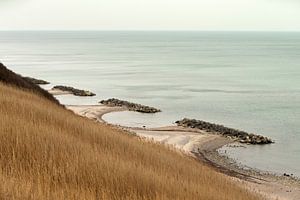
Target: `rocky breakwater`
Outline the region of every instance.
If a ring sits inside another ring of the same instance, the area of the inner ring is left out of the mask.
[[[215,124],[199,120],[185,118],[185,119],[178,121],[174,122],[179,126],[181,126],[190,128],[194,128],[202,130],[209,132],[213,132],[234,139],[241,143],[253,144],[254,145],[259,144],[257,145],[268,144],[273,143],[273,141],[269,138],[263,136],[245,132],[231,128],[226,127],[222,125]]]
[[[51,89],[54,90],[58,90],[66,92],[70,92],[72,94],[76,96],[93,96],[97,95],[89,91],[77,89],[72,87],[64,86],[55,86]]]
[[[33,77],[23,77],[24,79],[34,84],[41,85],[45,85],[50,84],[50,83],[44,80],[32,78]]]
[[[100,103],[108,106],[117,107],[126,107],[128,110],[137,112],[146,113],[154,113],[161,112],[161,110],[157,109],[156,108],[143,105],[139,104],[133,103],[126,101],[113,98],[107,100],[103,100],[98,103]]]

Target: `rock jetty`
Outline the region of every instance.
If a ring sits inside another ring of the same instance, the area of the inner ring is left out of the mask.
[[[36,79],[31,77],[24,77],[24,79],[34,84],[41,85],[51,84],[48,82],[40,79]]]
[[[60,86],[55,86],[51,89],[54,90],[59,90],[69,92],[76,96],[94,96],[97,95],[89,91],[77,89],[72,87],[64,86],[62,86],[58,85]]]
[[[222,125],[215,124],[199,120],[185,118],[185,119],[178,121],[174,122],[179,126],[181,126],[190,128],[194,128],[202,130],[209,132],[214,132],[221,135],[235,139],[241,143],[254,144],[252,145],[261,144],[259,145],[273,143],[273,141],[272,140],[268,138],[263,136],[250,133],[226,127]]]
[[[161,112],[161,110],[151,107],[139,104],[133,103],[126,101],[113,98],[107,100],[103,100],[99,102],[99,103],[110,106],[115,107],[125,107],[131,111],[139,112],[144,113],[154,113]]]

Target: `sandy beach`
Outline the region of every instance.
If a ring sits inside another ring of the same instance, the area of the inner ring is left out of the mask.
[[[50,94],[55,95],[66,95],[70,94],[70,95],[73,93],[66,91],[64,91],[56,89],[49,89],[51,90],[47,90]]]
[[[244,169],[237,166],[235,162],[220,154],[216,151],[224,145],[233,144],[234,146],[234,141],[219,135],[203,131],[175,126],[161,127],[157,128],[125,127],[116,125],[112,125],[118,128],[125,130],[147,140],[153,140],[173,147],[178,150],[183,152],[205,163],[221,173],[226,174],[235,181],[249,189],[250,191],[262,194],[266,199],[271,200],[281,199],[284,200],[298,200],[300,197],[300,182],[291,178],[265,173],[250,169]],[[102,116],[108,113],[125,111],[127,108],[117,107],[111,107],[103,105],[67,105],[66,108],[73,111],[76,114],[83,116],[101,123],[107,123],[102,118]]]

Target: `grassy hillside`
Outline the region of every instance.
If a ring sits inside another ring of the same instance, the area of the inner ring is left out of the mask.
[[[44,97],[53,102],[57,104],[59,104],[59,102],[50,94],[46,91],[41,88],[37,85],[28,80],[28,78],[24,78],[21,76],[8,69],[1,63],[0,64],[0,80],[1,82],[13,85],[22,89],[30,91]]]
[[[182,200],[187,199],[210,200],[252,200],[257,199],[222,175],[215,172],[196,161],[157,144],[148,143],[114,128],[91,121],[75,115],[71,112],[37,95],[14,88],[0,83],[0,199],[53,199],[57,200],[62,199],[126,199],[130,200],[139,199],[177,199]]]

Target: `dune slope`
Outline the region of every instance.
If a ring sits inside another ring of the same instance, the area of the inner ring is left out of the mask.
[[[40,96],[0,83],[0,199],[131,199],[171,199],[230,200],[238,199],[249,200],[259,199],[235,184],[228,178],[214,171],[198,162],[179,153],[160,145],[144,141],[112,127],[94,122],[78,116],[51,102]]]

